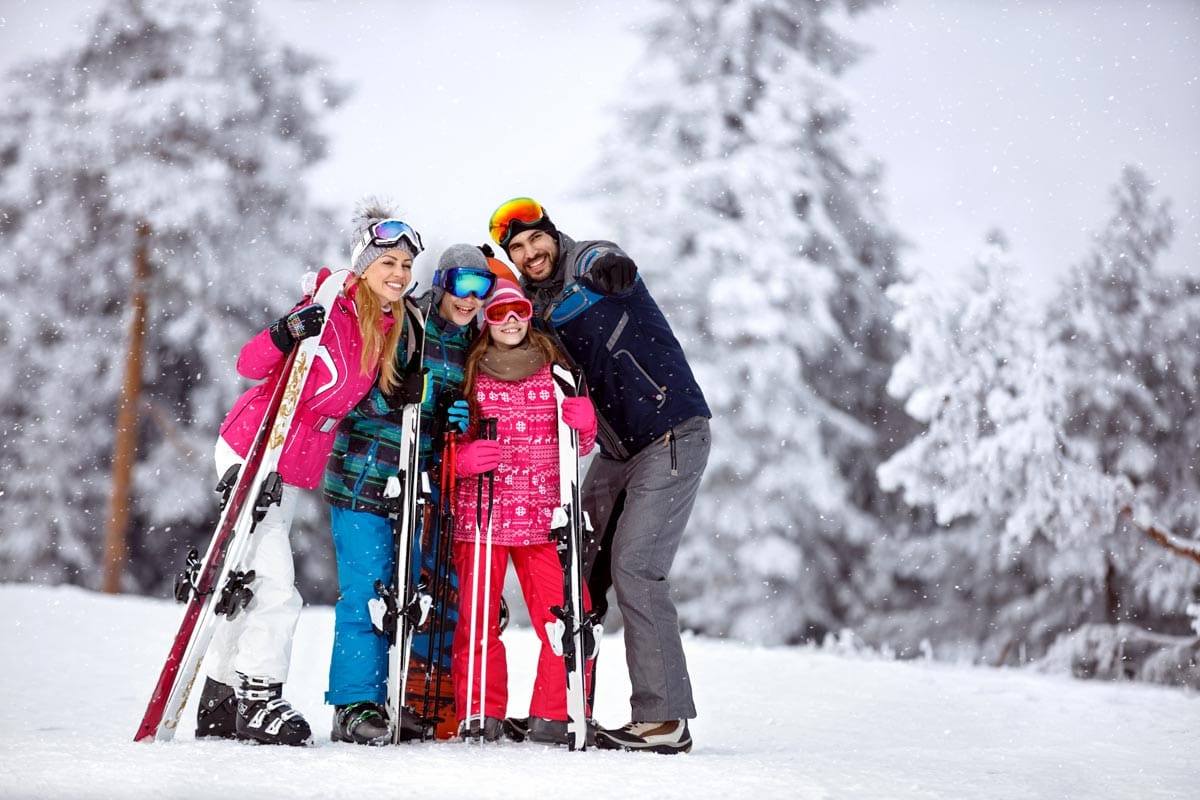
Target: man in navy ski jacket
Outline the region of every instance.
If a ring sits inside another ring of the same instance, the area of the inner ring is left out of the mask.
[[[516,198],[501,205],[491,217],[490,233],[522,275],[522,286],[532,301],[538,326],[553,336],[584,376],[597,412],[601,453],[591,466],[582,488],[582,503],[595,528],[584,563],[594,607],[603,615],[607,589],[613,586],[623,617],[627,660],[632,687],[630,723],[618,729],[600,730],[595,739],[601,748],[670,753],[690,751],[692,742],[686,721],[696,715],[678,622],[667,579],[693,506],[710,449],[709,409],[681,346],[630,257],[611,241],[575,241],[558,231],[543,208],[531,198]]]

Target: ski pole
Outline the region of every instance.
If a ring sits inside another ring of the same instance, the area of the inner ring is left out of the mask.
[[[455,437],[447,431],[444,435],[443,452],[445,456],[441,463],[439,512],[435,529],[437,537],[431,540],[435,555],[434,561],[433,594],[439,604],[429,635],[429,650],[425,676],[424,703],[426,714],[435,720],[434,734],[436,739],[436,725],[442,721],[441,705],[444,671],[442,667],[449,610],[449,594],[452,587],[449,567],[454,526],[453,506],[455,489],[454,461],[455,457]]]
[[[494,493],[495,469],[487,471],[487,499],[485,561],[485,576],[484,583],[485,589],[483,611],[481,622],[483,629],[481,652],[480,703],[480,730],[482,743],[486,717],[486,706],[488,655],[491,622],[490,613],[490,604],[492,572],[492,520]],[[483,439],[496,439],[497,418],[481,419],[481,428]]]
[[[476,609],[479,585],[479,562],[482,519],[482,492],[483,478],[481,474],[477,480],[476,517],[473,544],[473,567],[472,571],[469,631],[468,663],[466,697],[466,705],[464,711],[464,739],[470,735],[470,724],[474,692],[476,661],[475,656],[477,628],[476,622],[477,616]]]
[[[477,479],[476,506],[476,520],[473,545],[473,560],[469,631],[470,643],[468,654],[468,672],[466,706],[465,713],[466,735],[470,736],[475,684],[477,675],[475,655],[478,643],[478,615],[480,553],[483,522],[483,495],[484,475],[480,474]],[[494,419],[480,420],[480,438],[488,439],[489,428],[494,436]],[[481,709],[484,698],[481,685],[480,700]],[[482,733],[482,721],[479,727]]]

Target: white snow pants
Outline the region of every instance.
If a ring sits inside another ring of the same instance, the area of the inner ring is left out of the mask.
[[[293,554],[289,534],[300,488],[284,483],[281,504],[271,506],[252,534],[246,559],[234,569],[255,570],[255,579],[250,585],[254,594],[247,607],[239,612],[231,622],[226,616],[217,616],[214,637],[207,654],[207,675],[222,683],[236,687],[241,685],[240,675],[269,678],[272,683],[283,683],[287,681],[294,632],[302,605],[302,599],[295,585]],[[233,449],[219,437],[215,455],[218,476],[241,460]]]

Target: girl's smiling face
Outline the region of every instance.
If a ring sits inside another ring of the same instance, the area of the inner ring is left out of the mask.
[[[519,345],[524,341],[529,325],[529,320],[520,321],[515,314],[510,314],[503,322],[496,324],[489,322],[488,328],[493,342],[502,349],[510,349]]]

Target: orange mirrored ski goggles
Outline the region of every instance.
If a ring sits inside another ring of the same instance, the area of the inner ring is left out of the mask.
[[[545,217],[546,213],[541,205],[536,201],[527,197],[520,197],[509,200],[498,207],[491,217],[489,224],[489,232],[493,240],[503,248],[511,236],[511,225],[515,220],[534,225]]]
[[[484,314],[486,322],[492,325],[500,325],[506,322],[510,317],[514,317],[521,322],[526,322],[532,318],[532,305],[528,299],[515,299],[510,301],[495,302],[485,307]]]

